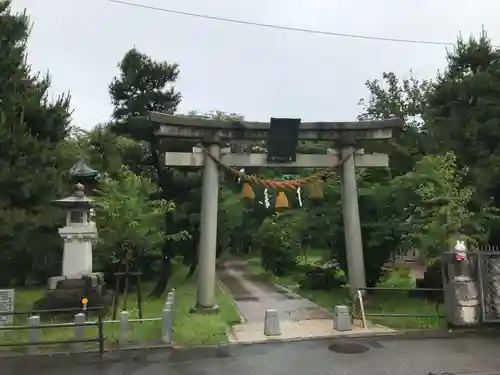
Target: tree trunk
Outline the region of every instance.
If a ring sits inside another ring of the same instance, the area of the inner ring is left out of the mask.
[[[194,274],[197,268],[198,262],[198,251],[199,235],[195,235],[192,241],[192,242],[189,254],[189,268],[188,272],[186,276],[186,279],[191,278]],[[196,233],[199,234],[199,232]]]
[[[158,298],[165,292],[172,273],[173,244],[169,241],[165,239],[162,249],[162,267],[155,286],[148,296]],[[158,175],[159,184],[162,190],[163,199],[168,199],[168,187],[173,177],[172,171],[165,169],[161,162],[159,155],[159,143],[155,136],[150,142],[152,149],[151,151],[152,163],[156,168]],[[171,215],[167,213],[165,216],[165,228],[168,233],[169,228],[173,228],[173,220]]]
[[[157,282],[154,287],[152,291],[150,292],[149,297],[159,298],[165,291],[167,287],[170,278],[172,274],[172,263],[170,247],[172,245],[167,241],[165,241],[162,251],[162,265],[160,273]]]
[[[189,269],[187,275],[186,274],[186,279],[187,279],[191,278],[194,274],[197,268],[198,262],[196,261],[194,262],[193,262],[189,265]]]

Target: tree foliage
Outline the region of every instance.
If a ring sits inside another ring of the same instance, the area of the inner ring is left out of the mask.
[[[57,254],[57,233],[55,224],[60,219],[60,213],[50,205],[51,200],[59,197],[65,188],[64,176],[74,160],[64,142],[70,131],[70,96],[63,95],[53,100],[49,100],[50,77],[32,73],[30,67],[26,62],[26,52],[30,23],[27,14],[14,14],[10,9],[10,1],[1,0],[0,5],[0,188],[0,243],[3,250],[0,272],[0,284],[17,283],[24,283],[31,277],[43,277],[54,270],[52,254]],[[44,258],[51,262],[37,261]],[[50,264],[47,268],[44,263]]]
[[[407,207],[411,207],[412,214],[408,221],[410,225],[406,237],[414,247],[420,249],[429,257],[435,256],[446,250],[448,240],[454,233],[463,233],[468,234],[470,239],[477,244],[487,241],[489,233],[488,228],[492,221],[496,219],[496,208],[486,206],[477,211],[470,210],[474,188],[464,184],[463,177],[467,171],[457,166],[455,154],[452,152],[448,152],[443,155],[431,156],[425,156],[418,162],[413,172],[409,173],[400,180],[400,191],[410,190],[412,194]]]
[[[99,184],[99,189],[94,199],[95,211],[95,220],[99,228],[99,238],[100,242],[97,253],[100,264],[120,264],[122,271],[139,265],[140,259],[158,259],[161,254],[161,248],[166,237],[176,242],[187,237],[187,232],[183,231],[173,234],[166,234],[164,226],[164,216],[174,210],[175,206],[173,202],[160,199],[150,199],[158,188],[150,179],[144,176],[139,176],[130,171],[127,167],[123,166],[116,172],[116,177],[112,178],[108,175],[104,175]]]
[[[271,217],[264,219],[258,230],[254,234],[252,243],[255,250],[261,254],[263,268],[273,273],[278,276],[283,276],[291,272],[296,265],[300,249],[300,227],[297,226],[298,222],[297,217],[290,217],[289,215],[276,213]]]

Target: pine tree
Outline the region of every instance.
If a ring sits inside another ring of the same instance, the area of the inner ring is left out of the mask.
[[[49,102],[48,91],[50,84],[49,76],[41,77],[33,73],[26,61],[26,52],[30,26],[30,21],[26,13],[16,14],[10,10],[10,0],[0,0],[0,206],[0,247],[4,251],[0,268],[1,279],[0,284],[15,282],[24,282],[32,264],[32,255],[36,253],[42,255],[45,249],[39,244],[55,244],[58,235],[53,221],[59,216],[50,205],[51,200],[57,198],[63,187],[62,173],[72,161],[64,159],[64,141],[69,132],[70,114],[70,96],[62,96],[53,102]]]
[[[179,73],[178,64],[172,64],[162,61],[155,61],[134,48],[127,52],[119,64],[121,74],[113,80],[109,87],[109,91],[114,107],[112,128],[117,134],[130,137],[137,141],[145,143],[148,153],[147,158],[148,162],[143,169],[150,174],[159,185],[163,199],[182,201],[177,194],[184,192],[188,189],[179,189],[174,186],[174,174],[172,169],[166,169],[161,156],[162,149],[166,146],[155,135],[156,125],[148,121],[138,119],[137,117],[147,118],[149,111],[156,111],[166,113],[174,113],[181,99],[181,95],[173,87]],[[172,259],[176,245],[165,241],[162,251],[162,266],[158,282],[151,294],[157,296],[162,294],[172,273]],[[165,222],[166,230],[169,235],[176,231],[172,215],[166,215]]]
[[[472,209],[477,210],[492,203],[495,207],[500,208],[500,149],[498,145],[500,141],[500,48],[494,47],[484,31],[479,38],[471,38],[467,40],[458,40],[456,48],[447,55],[447,67],[443,73],[439,75],[428,96],[425,114],[425,129],[432,140],[435,152],[441,154],[451,150],[456,154],[458,168],[467,168],[464,183],[474,187]],[[498,230],[492,230],[493,237],[491,240],[498,243],[500,238]]]

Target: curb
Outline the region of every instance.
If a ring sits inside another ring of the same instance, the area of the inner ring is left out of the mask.
[[[86,350],[76,352],[68,351],[67,352],[61,351],[45,351],[29,353],[29,354],[21,352],[0,352],[0,361],[3,359],[11,359],[23,357],[38,358],[42,357],[44,358],[55,357],[62,358],[60,357],[81,356],[87,356],[94,355],[101,358],[99,351],[97,350],[88,349]],[[183,347],[178,346],[174,344],[153,344],[145,346],[135,345],[137,346],[129,346],[121,348],[117,347],[109,347],[104,349],[102,358],[108,358],[111,354],[123,352],[152,351],[161,349],[172,350],[176,350],[182,348],[190,348],[189,346]]]
[[[363,332],[341,335],[326,335],[310,337],[306,337],[286,338],[282,339],[278,338],[270,338],[265,340],[261,340],[249,342],[236,342],[227,344],[230,346],[241,346],[262,344],[271,343],[282,343],[306,341],[323,340],[361,339],[398,340],[415,340],[438,339],[451,339],[475,336],[498,336],[498,330],[483,330],[458,330],[454,331],[436,330],[416,330],[404,331],[382,332]]]
[[[231,303],[237,312],[239,316],[240,320],[240,324],[245,324],[246,322],[246,320],[241,312],[241,311],[236,304],[233,298],[231,298]],[[221,280],[217,279],[217,282],[216,282],[219,289],[225,294],[231,297],[232,297],[232,295],[228,289],[223,283]]]

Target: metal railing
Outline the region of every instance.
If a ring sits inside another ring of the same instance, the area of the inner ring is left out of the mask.
[[[432,314],[426,314],[407,312],[409,313],[388,313],[380,312],[374,313],[366,311],[364,300],[364,292],[376,291],[395,292],[437,292],[444,293],[444,288],[408,288],[386,287],[365,287],[363,288],[357,288],[353,303],[352,315],[355,315],[356,307],[356,302],[359,306],[359,307],[363,328],[367,328],[367,317],[405,318],[433,318],[442,319],[447,317],[439,313],[439,307],[440,303],[436,298],[435,303],[435,312]]]
[[[118,345],[122,348],[130,343],[130,323],[137,323],[157,321],[162,321],[161,337],[161,341],[166,344],[171,344],[173,338],[175,311],[176,310],[175,303],[176,297],[174,288],[168,294],[163,307],[161,317],[131,319],[128,311],[121,311],[119,320],[104,320],[102,312],[104,307],[88,307],[85,311],[81,308],[41,310],[36,310],[21,312],[0,312],[0,316],[13,316],[28,315],[27,323],[23,325],[0,326],[0,333],[11,331],[17,331],[28,330],[28,341],[18,342],[0,342],[0,347],[24,347],[65,344],[82,344],[92,342],[97,342],[100,355],[104,354],[104,330],[103,326],[106,324],[119,324],[118,339]],[[41,340],[41,329],[53,329],[56,328],[74,328],[74,338],[67,340]],[[40,318],[41,314],[71,313],[78,311],[74,316],[74,321],[66,323],[41,323]],[[97,337],[85,338],[85,328],[96,326],[99,331]],[[98,311],[97,320],[87,320],[87,312]],[[84,350],[83,346],[77,349]]]
[[[119,347],[125,347],[130,341],[130,323],[140,323],[150,321],[162,321],[161,341],[166,344],[172,344],[175,309],[175,289],[172,289],[168,294],[163,308],[161,317],[136,319],[130,319],[128,311],[122,311],[120,314],[120,319],[113,321],[104,321],[104,323],[119,323],[119,330],[118,341]]]
[[[26,325],[20,325],[0,326],[0,332],[11,331],[19,331],[28,330],[28,341],[18,342],[4,342],[0,343],[0,347],[29,347],[34,346],[66,344],[77,344],[93,342],[98,343],[98,352],[102,355],[104,351],[104,342],[102,313],[103,307],[89,307],[84,310],[80,308],[52,309],[46,310],[35,310],[20,312],[0,312],[0,316],[14,316],[25,315],[29,316]],[[41,340],[41,329],[67,328],[74,327],[75,331],[74,339],[66,340],[53,340],[47,341]],[[74,317],[74,322],[70,323],[58,323],[40,324],[40,314],[72,313],[79,311]],[[98,330],[98,335],[94,338],[85,338],[83,327],[96,326]],[[97,311],[97,321],[93,322],[85,322],[86,312]]]

